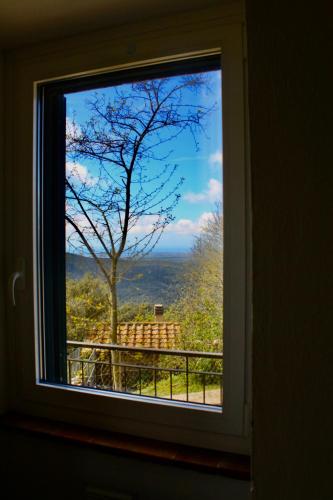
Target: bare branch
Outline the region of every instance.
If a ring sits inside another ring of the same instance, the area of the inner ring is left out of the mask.
[[[92,247],[83,233],[78,226],[71,218],[66,215],[65,216],[65,220],[70,224],[71,224],[74,229],[81,239],[83,243],[92,256],[102,272],[108,284],[111,285],[110,279],[108,274],[103,265],[102,261],[98,257]]]

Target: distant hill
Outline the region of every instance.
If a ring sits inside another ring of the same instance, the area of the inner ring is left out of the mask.
[[[125,259],[121,261],[119,266],[120,272],[124,274],[124,278],[118,283],[118,293],[120,303],[133,302],[161,303],[165,305],[171,304],[176,299],[178,286],[182,283],[186,265],[189,261],[190,257],[188,253],[157,252],[151,254],[134,265],[129,268],[129,262]],[[66,253],[66,272],[68,277],[75,279],[79,279],[86,273],[90,273],[96,276],[103,277],[93,258],[74,254]]]

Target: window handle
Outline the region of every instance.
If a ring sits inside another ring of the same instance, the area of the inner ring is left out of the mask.
[[[18,259],[18,269],[21,269],[19,270],[14,272],[10,277],[9,281],[10,295],[12,303],[12,304],[15,308],[16,305],[16,300],[15,293],[16,285],[19,290],[23,290],[25,287],[25,264],[24,259]],[[20,282],[17,284],[18,280]]]
[[[22,273],[17,271],[13,273],[10,278],[10,282],[11,296],[12,304],[15,308],[16,305],[15,294],[15,288],[17,280],[21,279],[22,277]]]

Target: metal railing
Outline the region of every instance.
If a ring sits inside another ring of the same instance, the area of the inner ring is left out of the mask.
[[[67,369],[68,383],[72,385],[120,392],[162,399],[214,406],[223,406],[223,353],[124,346],[112,344],[67,341]],[[116,387],[116,371],[118,379]]]

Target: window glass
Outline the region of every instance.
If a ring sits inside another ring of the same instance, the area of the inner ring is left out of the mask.
[[[188,403],[209,405],[221,410],[223,398],[223,210],[221,69],[215,67],[206,69],[203,63],[201,68],[189,71],[129,78],[119,82],[111,76],[108,83],[96,84],[92,81],[87,88],[65,87],[55,93],[62,98],[62,111],[58,135],[65,145],[65,151],[54,168],[63,169],[64,195],[63,225],[64,271],[65,287],[56,289],[56,294],[65,289],[65,316],[62,327],[65,332],[64,379],[71,385],[121,392]]]

